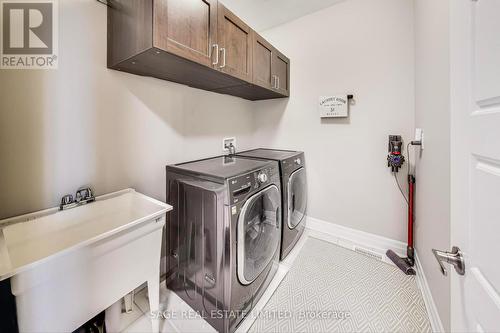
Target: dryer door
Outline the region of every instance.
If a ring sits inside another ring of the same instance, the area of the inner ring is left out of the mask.
[[[238,237],[238,257],[237,268],[239,281],[245,285],[252,283],[264,270],[272,259],[280,245],[281,231],[281,199],[280,192],[277,186],[271,185],[248,199],[243,206],[239,216],[237,229]]]
[[[298,224],[302,221],[305,215],[307,202],[307,187],[306,172],[304,168],[300,168],[291,174],[288,181],[288,219],[287,223],[289,228],[292,229],[296,228]]]

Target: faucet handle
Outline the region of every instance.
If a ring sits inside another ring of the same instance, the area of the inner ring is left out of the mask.
[[[72,195],[70,194],[66,195],[65,195],[61,198],[61,202],[59,208],[61,210],[63,210],[68,206],[74,203],[74,200]]]
[[[67,194],[69,195],[64,195],[61,200],[61,205],[66,205],[70,204],[74,202],[73,197],[71,194]]]
[[[91,188],[80,188],[76,193],[76,202],[87,201],[91,201],[94,199],[93,192]]]
[[[77,191],[75,195],[75,201],[78,202],[79,202],[84,199],[85,193],[84,194],[85,190],[86,189],[81,189],[77,190]]]

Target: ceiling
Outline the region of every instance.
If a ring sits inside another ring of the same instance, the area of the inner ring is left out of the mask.
[[[328,7],[345,0],[221,0],[228,8],[241,18],[255,30],[260,32],[275,26],[280,25],[300,17]]]

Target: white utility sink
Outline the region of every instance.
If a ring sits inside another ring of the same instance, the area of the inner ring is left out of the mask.
[[[143,283],[147,281],[150,295],[151,309],[158,309],[160,261],[162,232],[165,221],[165,214],[173,207],[129,189],[98,197],[93,203],[63,211],[55,208],[0,221],[0,281],[11,277],[12,292],[16,297],[19,326],[21,332],[63,332],[72,331]],[[157,331],[157,323],[153,323],[153,331]]]

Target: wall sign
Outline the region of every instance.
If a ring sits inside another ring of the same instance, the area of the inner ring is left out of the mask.
[[[348,117],[348,104],[349,100],[347,95],[338,95],[334,96],[321,96],[319,99],[319,104],[320,118],[325,118]]]

